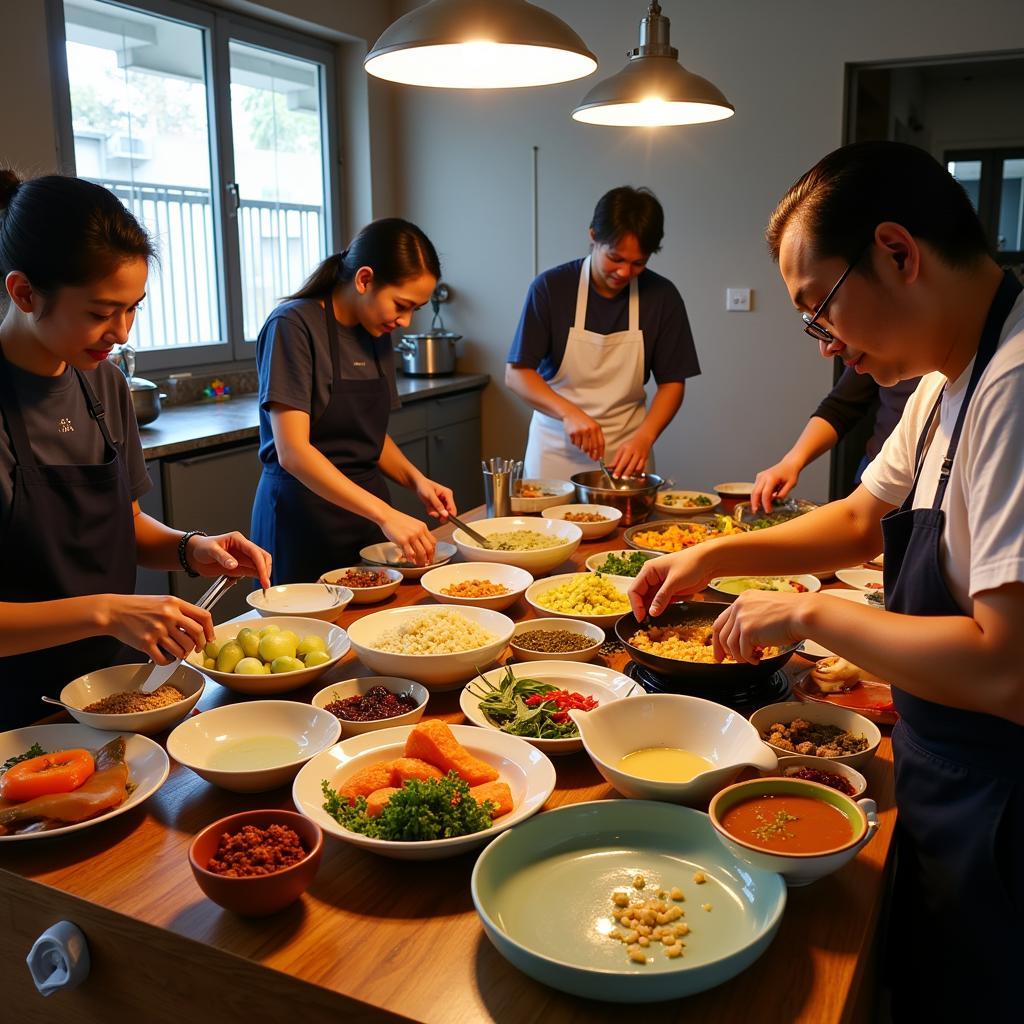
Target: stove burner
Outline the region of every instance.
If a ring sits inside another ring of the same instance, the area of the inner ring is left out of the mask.
[[[624,674],[638,682],[649,693],[682,693],[712,701],[729,707],[746,714],[770,704],[791,699],[791,690],[788,676],[781,669],[768,678],[737,687],[723,687],[712,684],[704,685],[690,683],[684,684],[677,680],[668,679],[631,660],[624,670]]]

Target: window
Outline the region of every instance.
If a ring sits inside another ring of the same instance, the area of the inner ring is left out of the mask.
[[[1024,261],[1024,149],[993,149],[945,154],[947,169],[963,186],[975,208],[1000,261],[1005,264]]]
[[[317,42],[175,0],[138,0],[130,6],[105,0],[63,0],[74,172],[111,189],[153,234],[159,253],[132,336],[142,369],[163,369],[248,358],[262,322],[281,296],[293,291],[333,246],[332,195],[326,170],[334,143],[329,131],[333,74],[331,49]]]

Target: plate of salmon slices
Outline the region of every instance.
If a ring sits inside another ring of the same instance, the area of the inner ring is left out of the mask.
[[[137,734],[116,735],[77,724],[32,726],[0,733],[0,842],[55,836],[89,827],[125,812],[141,804],[163,784],[169,774],[169,758],[156,742]]]

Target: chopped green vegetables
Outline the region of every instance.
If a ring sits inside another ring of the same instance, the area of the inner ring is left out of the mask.
[[[0,766],[0,775],[5,773],[16,764],[47,753],[38,743],[34,743],[31,747],[20,755],[16,755],[10,758]]]
[[[638,575],[644,564],[654,556],[650,554],[638,551],[634,551],[624,557],[614,553],[609,554],[600,568],[600,572],[610,575],[634,577]]]
[[[494,807],[490,800],[479,803],[470,793],[468,784],[452,770],[444,779],[409,780],[393,795],[377,817],[368,816],[366,797],[359,796],[353,807],[333,789],[327,780],[321,781],[325,800],[322,808],[345,828],[372,838],[393,841],[423,841],[459,837],[483,831],[491,826],[490,812]]]
[[[592,698],[559,690],[551,684],[528,678],[517,679],[511,667],[506,665],[505,674],[498,686],[490,683],[481,674],[477,683],[482,692],[476,692],[470,683],[469,692],[479,700],[479,707],[489,722],[501,731],[524,738],[543,739],[573,739],[579,736],[578,729],[566,711],[571,707],[588,710],[598,705]]]

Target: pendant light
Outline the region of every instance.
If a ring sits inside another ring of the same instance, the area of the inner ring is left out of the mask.
[[[538,86],[573,80],[594,72],[598,63],[579,36],[563,20],[525,0],[431,0],[397,20],[384,31],[364,60],[365,71],[375,76],[403,84],[445,88],[490,89]]]
[[[615,126],[672,126],[710,122],[733,116],[734,109],[719,89],[706,79],[689,71],[678,63],[678,51],[669,41],[669,18],[662,15],[659,0],[651,0],[647,14],[640,22],[639,46],[627,53],[629,61],[623,70],[599,83],[587,94],[573,112],[573,119],[592,124]]]

